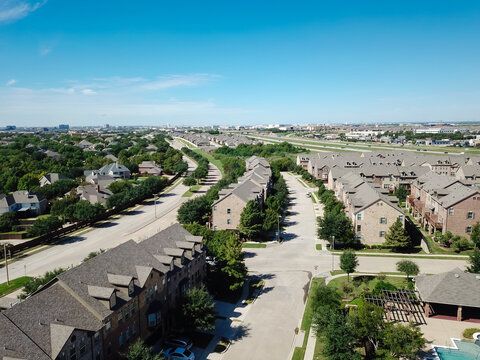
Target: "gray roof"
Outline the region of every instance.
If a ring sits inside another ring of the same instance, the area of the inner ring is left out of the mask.
[[[117,163],[119,162],[116,162],[106,165],[98,170],[98,174],[99,173],[103,175],[106,175],[110,173],[130,172],[128,168],[123,165],[119,164]]]
[[[457,267],[450,271],[434,275],[420,275],[415,278],[416,287],[420,294],[422,300],[426,302],[453,305],[457,305],[480,308],[480,274],[465,273]]]
[[[52,337],[52,325],[60,325],[94,332],[100,330],[103,326],[102,322],[89,311],[78,301],[59,283],[56,283],[28,298],[24,301],[3,312],[4,315],[14,323],[17,327],[37,344],[46,353],[51,355],[56,339]]]
[[[64,180],[69,178],[59,173],[48,173],[42,176],[42,178],[44,178],[51,184],[59,180]]]
[[[9,206],[13,204],[37,204],[41,202],[45,202],[47,200],[41,194],[37,193],[32,193],[25,190],[19,190],[21,191],[16,191],[11,194],[5,195],[7,194],[0,194],[0,208]]]

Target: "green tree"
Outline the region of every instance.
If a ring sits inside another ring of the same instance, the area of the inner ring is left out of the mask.
[[[119,193],[126,190],[131,188],[133,186],[132,185],[129,181],[125,180],[121,180],[119,181],[115,181],[110,184],[109,183],[108,189],[114,194]]]
[[[394,194],[399,200],[399,201],[403,202],[405,201],[407,196],[408,196],[408,190],[404,187],[406,186],[401,185],[397,187],[394,193]]]
[[[472,232],[470,234],[470,238],[476,248],[479,247],[480,243],[480,222],[476,222],[473,226],[472,228]]]
[[[193,177],[191,176],[189,176],[184,179],[183,184],[186,186],[192,186],[197,184],[197,180]]]
[[[323,335],[325,339],[324,354],[328,360],[359,360],[362,358],[360,354],[355,351],[353,345],[355,341],[354,333],[354,329],[351,327],[342,311],[333,311],[329,317],[327,326],[324,328]]]
[[[401,272],[405,273],[407,277],[407,281],[408,281],[410,276],[412,275],[416,275],[419,273],[419,269],[418,265],[414,262],[409,260],[402,260],[398,262],[397,261],[396,266],[398,271]]]
[[[321,306],[326,306],[331,311],[340,308],[341,304],[341,299],[342,301],[341,295],[337,289],[333,287],[328,287],[324,285],[319,285],[314,291],[311,298],[312,306],[314,310]]]
[[[209,214],[210,214],[211,208],[207,200],[205,195],[190,200],[186,202],[181,205],[178,211],[177,219],[181,224],[185,224],[192,223],[196,222],[201,224],[206,222]]]
[[[234,291],[241,289],[243,287],[247,273],[247,269],[244,263],[242,248],[242,243],[235,233],[231,232],[226,240],[225,244],[221,247],[218,255],[222,260],[221,270],[227,277],[227,282],[229,290]]]
[[[385,327],[385,323],[383,319],[384,313],[383,308],[380,307],[368,302],[365,302],[359,305],[357,309],[353,308],[349,311],[348,321],[353,329],[355,329],[355,336],[360,345],[365,347],[365,351],[367,358],[371,358],[374,355],[378,348],[383,335],[383,331]]]
[[[400,323],[392,324],[394,323],[387,323],[385,330],[383,332],[383,344],[385,348],[389,350],[391,355],[396,358],[411,359],[416,359],[416,354],[425,344],[425,340],[418,326],[411,323],[404,325]]]
[[[136,342],[129,346],[127,353],[123,354],[123,358],[127,360],[162,360],[165,358],[160,354],[152,355],[152,349],[146,345],[141,340],[137,340]]]
[[[385,244],[391,246],[397,250],[403,250],[408,249],[412,247],[412,242],[410,237],[402,225],[398,218],[391,226],[385,238],[386,238]]]
[[[480,250],[477,246],[476,248],[474,248],[473,252],[469,257],[469,261],[470,265],[467,269],[468,272],[473,273],[480,273]]]
[[[192,329],[208,330],[214,330],[215,318],[214,303],[212,298],[206,289],[203,286],[199,288],[194,288],[187,291],[182,306],[182,312],[186,328]]]
[[[76,203],[73,215],[75,219],[84,220],[92,220],[96,218],[105,212],[105,208],[101,204],[97,203],[93,205],[89,201],[81,200]]]
[[[323,217],[318,217],[318,236],[322,239],[329,241],[335,236],[335,241],[342,243],[347,246],[353,244],[354,239],[354,235],[352,223],[350,219],[346,217],[342,211],[340,214],[332,212],[326,212]]]
[[[3,232],[8,232],[12,230],[12,227],[18,224],[18,220],[17,213],[14,211],[4,212],[0,217],[0,231]]]
[[[43,235],[58,229],[62,226],[62,221],[57,217],[52,215],[44,218],[38,218],[27,232],[28,237],[33,237]]]
[[[67,270],[62,268],[58,268],[51,271],[47,271],[44,275],[39,277],[35,277],[31,279],[25,284],[21,294],[20,293],[19,298],[23,299],[30,295],[36,291],[42,286],[46,284],[60,274]]]
[[[347,281],[349,281],[349,274],[355,272],[356,267],[358,266],[358,259],[353,249],[347,249],[341,254],[340,259],[340,268],[347,273]]]
[[[263,217],[258,202],[250,199],[247,203],[241,214],[240,218],[240,222],[238,226],[239,232],[248,239],[251,239],[260,233],[262,229],[263,223]]]
[[[276,230],[279,224],[279,213],[273,209],[267,208],[264,215],[264,220],[263,225],[262,227],[264,231],[267,231],[275,229]]]
[[[37,187],[40,185],[39,181],[38,176],[31,174],[26,174],[20,178],[17,186],[18,190],[29,190],[29,192],[32,188]]]

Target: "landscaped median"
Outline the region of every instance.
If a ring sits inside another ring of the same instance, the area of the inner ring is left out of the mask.
[[[267,246],[266,244],[262,243],[249,242],[245,242],[244,244],[243,242],[242,248],[266,248]]]
[[[190,189],[185,192],[182,196],[183,197],[190,197],[196,193],[201,187],[203,185],[198,184],[190,187]]]
[[[356,256],[371,257],[381,257],[404,258],[410,258],[431,259],[454,260],[464,260],[468,259],[468,256],[462,255],[431,255],[427,254],[422,251],[417,253],[395,253],[389,250],[385,249],[361,249],[355,250]],[[333,250],[334,255],[341,255],[343,252],[343,250]],[[328,246],[327,249],[330,253],[332,251]],[[318,248],[317,246],[317,250],[322,250]]]

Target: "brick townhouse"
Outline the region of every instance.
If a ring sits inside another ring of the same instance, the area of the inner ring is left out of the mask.
[[[125,351],[132,342],[139,338],[146,341],[159,341],[175,324],[174,309],[188,288],[199,286],[205,280],[205,252],[201,237],[193,236],[179,225],[175,224],[138,244],[131,240],[93,258],[61,274],[29,298],[0,313],[0,324],[7,324],[0,334],[0,342],[5,345],[0,350],[0,358],[77,360],[86,359],[118,359],[120,353]]]
[[[351,219],[354,229],[356,240],[367,245],[372,245],[383,244],[390,227],[398,218],[404,226],[405,219],[403,211],[398,205],[398,198],[388,195],[388,190],[383,189],[372,183],[367,182],[359,175],[350,171],[339,177],[336,182],[332,187],[338,200],[344,202],[346,215]]]
[[[459,179],[440,175],[430,172],[418,178],[412,184],[411,194],[408,198],[407,207],[412,209],[412,215],[417,219],[424,229],[433,234],[437,231],[445,232],[450,231],[455,235],[469,236],[472,230],[472,226],[479,220],[477,216],[480,214],[480,194],[477,187],[464,185]]]
[[[247,171],[243,176],[239,178],[237,183],[231,185],[226,189],[219,191],[219,199],[212,204],[212,209],[211,226],[214,231],[221,230],[236,230],[240,222],[240,216],[247,203],[251,200],[257,201],[262,209],[272,185],[272,173],[269,163],[263,158],[253,156],[246,160],[246,167]]]

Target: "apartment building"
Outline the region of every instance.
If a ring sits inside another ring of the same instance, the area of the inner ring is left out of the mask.
[[[137,339],[159,341],[175,324],[174,308],[188,289],[199,285],[205,280],[205,251],[201,237],[193,236],[179,225],[175,224],[138,244],[131,240],[93,258],[61,274],[29,298],[0,313],[0,342],[5,345],[0,349],[0,359],[66,359],[70,360],[93,359],[116,359]]]
[[[236,230],[240,222],[240,216],[248,201],[253,200],[258,202],[261,209],[269,193],[272,185],[272,173],[269,163],[263,158],[253,156],[246,160],[246,167],[247,171],[243,176],[239,178],[237,183],[231,185],[226,189],[219,191],[219,199],[212,204],[212,209],[211,226],[214,231],[221,230]]]
[[[359,175],[350,170],[338,178],[333,189],[338,200],[344,202],[346,215],[351,219],[357,241],[367,245],[372,245],[383,244],[385,241],[385,237],[388,232],[391,225],[399,219],[404,226],[405,220],[403,211],[398,205],[398,200],[395,196],[388,195],[388,189],[383,189],[374,183],[368,182]]]
[[[430,172],[418,178],[412,183],[411,194],[408,198],[407,207],[412,209],[412,214],[427,231],[432,234],[439,230],[443,233],[450,231],[455,235],[469,236],[472,230],[473,225],[478,221],[477,215],[480,214],[480,194],[477,187],[473,186],[467,186],[458,179],[446,176],[439,175],[433,172]]]

